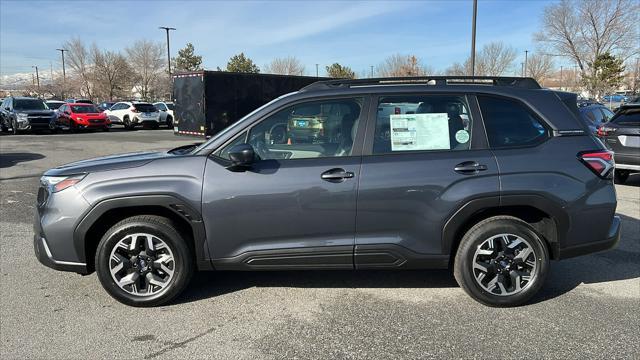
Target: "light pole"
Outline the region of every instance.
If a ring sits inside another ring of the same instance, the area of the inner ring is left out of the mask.
[[[61,52],[62,65],[63,75],[63,81],[61,93],[61,100],[64,100],[64,92],[66,84],[66,72],[65,67],[64,52],[68,50],[62,49],[56,49],[56,50]]]
[[[32,66],[32,68],[35,68],[36,74],[36,78],[37,84],[38,94],[40,94],[40,85],[39,78],[38,67],[36,66]]]
[[[477,0],[474,0],[473,5],[472,29],[471,55],[471,77],[475,76],[475,51],[476,29],[477,7]]]
[[[159,29],[164,29],[166,32],[167,52],[168,68],[168,72],[170,83],[171,81],[171,67],[170,48],[170,42],[169,31],[174,30],[176,30],[176,28],[168,27],[159,27]]]
[[[371,70],[371,78],[375,77],[374,76],[374,66],[370,66]]]
[[[521,77],[524,77],[524,62],[521,62]]]
[[[564,89],[563,88],[563,66],[561,66],[560,69],[560,90]]]
[[[316,63],[315,65],[316,69],[316,76],[318,79],[319,75],[319,64]]]
[[[526,77],[527,75],[527,64],[528,52],[530,51],[526,50],[525,49],[525,54],[524,69],[524,73],[523,77]]]

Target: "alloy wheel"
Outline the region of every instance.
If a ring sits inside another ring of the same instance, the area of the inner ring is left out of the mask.
[[[165,290],[172,280],[176,266],[173,253],[165,241],[154,235],[146,233],[137,233],[125,236],[115,245],[110,254],[109,265],[111,276],[117,285],[126,292],[132,295],[145,297],[157,294]]]
[[[487,239],[478,246],[473,258],[473,276],[480,287],[493,295],[502,296],[513,295],[522,291],[535,281],[537,274],[536,254],[531,244],[522,237],[511,234],[498,234]]]

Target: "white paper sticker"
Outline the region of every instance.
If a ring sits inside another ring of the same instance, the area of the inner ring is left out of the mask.
[[[427,114],[390,114],[391,142],[392,151],[433,150],[437,150],[450,149],[448,113],[431,113]]]

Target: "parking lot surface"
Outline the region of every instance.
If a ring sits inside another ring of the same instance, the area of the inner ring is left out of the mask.
[[[625,186],[617,185],[618,211],[623,220],[622,237],[618,247],[609,251],[553,263],[545,286],[531,304],[517,308],[499,309],[480,305],[464,294],[448,271],[351,272],[347,271],[235,273],[229,272],[209,272],[197,274],[186,292],[171,305],[149,309],[127,307],[110,298],[102,289],[95,274],[85,276],[55,271],[41,265],[33,255],[32,220],[39,175],[48,168],[81,159],[117,153],[165,149],[195,142],[193,138],[175,137],[170,130],[143,130],[130,132],[0,136],[0,359],[25,358],[61,359],[74,358],[217,358],[221,359],[340,358],[640,358],[640,176],[634,174]]]

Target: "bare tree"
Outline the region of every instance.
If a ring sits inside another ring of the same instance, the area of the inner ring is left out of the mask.
[[[130,89],[131,84],[130,82],[133,72],[124,56],[119,53],[110,51],[102,51],[94,44],[91,50],[91,56],[94,66],[95,93],[100,93],[105,98],[111,100],[118,96],[124,96]]]
[[[529,76],[533,78],[541,84],[552,75],[554,65],[551,56],[544,54],[534,54],[529,57],[527,63],[527,71]]]
[[[157,43],[147,40],[138,40],[130,47],[126,48],[128,61],[135,75],[136,85],[142,97],[148,99],[152,95],[153,85],[162,73],[165,67],[166,61],[164,57],[164,48],[161,43]]]
[[[499,76],[503,75],[511,70],[517,54],[516,50],[512,47],[501,42],[492,42],[483,46],[482,50],[476,55],[475,68],[474,74],[478,76]],[[455,63],[445,70],[446,75],[462,76],[471,75],[471,61],[468,57],[463,64]]]
[[[395,54],[385,59],[384,62],[377,67],[376,71],[379,77],[401,77],[422,76],[434,73],[433,69],[422,64],[422,60],[414,55],[407,55]]]
[[[276,58],[263,68],[265,73],[287,75],[296,75],[300,76],[304,74],[305,67],[297,58],[290,56],[283,58]]]
[[[93,67],[91,63],[90,55],[84,43],[78,38],[73,38],[65,43],[63,47],[68,50],[66,57],[68,63],[73,73],[76,75],[79,82],[79,88],[90,100],[92,97],[92,75]]]
[[[551,4],[545,8],[542,19],[542,30],[534,35],[534,40],[544,47],[551,54],[571,59],[579,68],[583,78],[595,76],[593,65],[598,57],[607,52],[625,60],[640,52],[638,44],[638,27],[640,7],[640,3],[635,0],[563,0],[558,3]],[[588,88],[593,93],[595,89]]]

